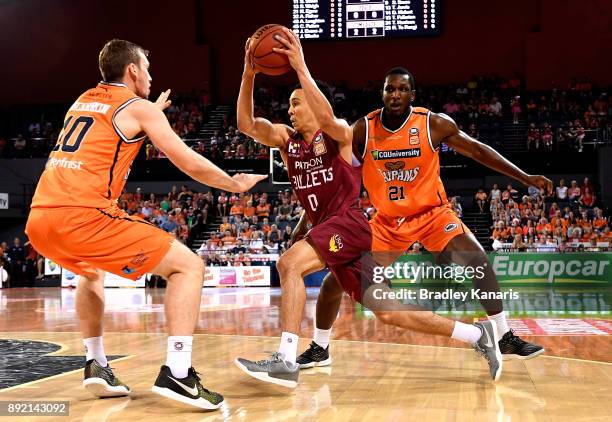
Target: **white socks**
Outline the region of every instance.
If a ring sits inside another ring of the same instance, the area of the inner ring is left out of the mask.
[[[451,338],[463,341],[471,344],[475,344],[480,338],[482,334],[482,332],[477,326],[463,323],[459,321],[455,321],[455,325],[452,333]]]
[[[187,377],[189,368],[191,367],[191,357],[193,337],[191,336],[169,336],[167,340],[167,357],[166,364],[170,369],[175,378],[180,379]]]
[[[313,339],[315,343],[324,349],[328,347],[330,339],[332,329],[331,328],[327,330],[319,329],[315,327],[314,330],[314,335]]]
[[[296,359],[298,344],[299,337],[295,334],[287,332],[282,332],[281,341],[279,347],[278,352],[284,354],[284,360],[292,363],[296,363]]]
[[[508,332],[509,331],[509,327],[506,318],[505,312],[503,311],[499,313],[494,315],[486,316],[490,320],[494,320],[496,323],[496,329],[498,337],[500,341],[504,334]]]
[[[103,367],[107,367],[108,363],[104,350],[103,343],[103,336],[93,337],[83,339],[83,343],[85,347],[86,351],[86,361],[94,359]]]

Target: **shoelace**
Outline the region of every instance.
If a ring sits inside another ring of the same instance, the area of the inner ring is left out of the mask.
[[[270,358],[264,359],[256,362],[257,365],[262,366],[263,366],[271,362],[278,361],[282,360],[279,352],[271,352],[271,354]]]
[[[199,375],[202,375],[198,372],[192,367],[191,369],[192,371],[192,376],[195,378],[196,382],[196,386],[199,385],[202,389],[202,390],[208,394],[212,394],[210,390],[206,389],[201,383],[201,379]]]
[[[475,351],[489,362],[491,361],[490,358],[490,356],[482,349],[476,344],[474,346]]]
[[[526,342],[519,337],[514,334],[513,330],[510,330],[509,333],[510,334],[507,341],[513,344],[517,345],[521,345]]]

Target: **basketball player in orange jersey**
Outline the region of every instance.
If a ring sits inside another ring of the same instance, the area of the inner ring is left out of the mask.
[[[204,388],[191,363],[192,338],[199,312],[204,265],[200,258],[169,234],[140,218],[131,216],[117,207],[117,200],[122,191],[132,163],[147,136],[179,168],[198,182],[233,192],[245,192],[266,176],[241,174],[231,177],[210,162],[187,147],[171,128],[162,110],[170,104],[166,90],[154,104],[147,100],[151,84],[147,51],[130,42],[116,39],[105,44],[99,55],[99,66],[103,81],[80,96],[67,112],[57,144],[51,153],[34,195],[26,228],[30,241],[40,253],[67,269],[81,276],[76,293],[76,308],[86,348],[86,364],[83,384],[94,396],[102,397],[130,395],[130,389],[115,377],[107,362],[103,347],[104,275],[106,271],[135,280],[146,273],[158,274],[168,280],[165,302],[165,311],[168,328],[167,362],[162,366],[152,391],[168,398],[200,408],[217,409],[223,404],[223,396]]]
[[[287,168],[292,187],[313,226],[303,239],[296,242],[281,257],[277,264],[282,288],[281,319],[282,332],[278,352],[267,359],[256,361],[240,358],[236,359],[235,364],[247,374],[259,380],[291,388],[297,385],[300,367],[296,362],[299,328],[306,297],[303,276],[327,267],[337,277],[343,289],[359,302],[370,308],[380,320],[403,328],[430,334],[456,338],[472,344],[487,360],[492,378],[497,381],[502,371],[501,354],[496,340],[495,321],[488,321],[468,324],[444,318],[429,311],[407,312],[409,307],[394,300],[383,303],[376,302],[374,291],[389,292],[388,285],[373,283],[373,278],[362,278],[362,272],[371,276],[372,268],[361,259],[362,253],[370,251],[372,238],[369,225],[357,203],[361,181],[361,165],[352,148],[353,129],[344,120],[336,118],[333,113],[329,88],[313,79],[306,66],[299,40],[293,32],[284,28],[286,38],[277,38],[286,48],[274,50],[288,56],[290,63],[298,75],[300,84],[291,93],[288,112],[292,126],[274,124],[263,118],[254,118],[253,95],[255,72],[249,58],[249,41],[246,46],[244,69],[237,107],[238,129],[262,144],[279,148]],[[399,309],[406,312],[392,312]]]
[[[394,68],[386,74],[382,96],[384,107],[368,114],[353,124],[353,144],[363,163],[363,183],[377,212],[371,224],[373,238],[372,249],[382,265],[390,265],[415,242],[419,242],[440,261],[475,267],[485,267],[484,276],[473,280],[474,286],[484,292],[499,292],[499,285],[483,249],[474,236],[450,207],[440,178],[439,149],[442,143],[490,168],[515,179],[527,186],[536,186],[552,193],[552,182],[542,175],[528,175],[490,147],[472,138],[459,129],[454,121],[447,115],[434,113],[424,108],[411,106],[415,96],[414,77],[404,68]],[[333,322],[337,316],[343,291],[331,273],[324,280],[317,302],[314,339],[310,346],[297,360],[302,368],[330,365],[329,340]],[[496,322],[499,345],[504,359],[530,359],[544,352],[543,347],[523,341],[509,329],[501,300],[480,300],[489,318]]]

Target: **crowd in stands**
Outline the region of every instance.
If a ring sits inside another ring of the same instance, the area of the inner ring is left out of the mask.
[[[526,92],[519,77],[474,76],[464,83],[440,86],[417,85],[415,104],[452,116],[466,133],[500,149],[504,149],[503,134],[504,116],[511,116],[515,124],[524,119],[529,125],[525,138],[525,149],[533,151],[584,150],[585,142],[590,143],[595,139],[609,139],[612,126],[612,98],[603,90],[594,88],[589,82],[573,82],[564,90],[556,89],[540,92]],[[178,96],[173,95],[172,104],[166,111],[170,123],[175,132],[191,147],[199,153],[217,162],[224,159],[268,159],[268,149],[237,131],[234,111],[225,116],[222,127],[211,136],[204,138],[201,130],[212,107],[210,95],[205,91]],[[0,158],[45,157],[55,144],[61,124],[61,116],[54,122],[44,115],[34,122],[9,133],[0,133]],[[330,86],[333,94],[335,114],[351,122],[380,106],[380,83],[370,81],[358,89],[350,88],[343,82],[332,82]],[[276,123],[288,123],[288,100],[292,86],[258,86],[255,92],[255,115],[265,117]],[[148,159],[165,158],[163,153],[148,141],[141,157]],[[442,152],[450,151],[443,145]]]
[[[490,212],[493,223],[491,238],[494,250],[531,251],[566,251],[587,250],[594,251],[609,250],[612,239],[609,217],[605,215],[600,202],[597,197],[595,188],[588,178],[585,178],[580,185],[573,179],[568,186],[562,178],[550,196],[543,190],[532,186],[522,195],[510,184],[503,191],[495,184],[488,194],[482,188],[474,195],[479,212],[484,213]]]
[[[291,244],[293,231],[303,210],[295,194],[288,188],[275,193],[255,192],[240,194],[196,192],[186,186],[174,187],[166,194],[146,194],[138,187],[135,192],[123,192],[117,204],[131,215],[136,215],[168,232],[193,249],[211,266],[232,266],[257,264],[276,260]],[[490,213],[493,223],[491,238],[494,250],[515,251],[608,251],[612,240],[609,217],[605,215],[593,184],[586,177],[580,185],[573,179],[568,185],[561,179],[550,197],[541,189],[530,187],[522,194],[510,184],[503,191],[496,183],[488,193],[480,188],[475,195],[475,205],[480,213]],[[27,242],[23,245],[20,238],[15,238],[12,245],[2,242],[0,246],[0,277],[5,286],[32,286],[35,279],[43,276],[44,258]],[[369,220],[377,213],[364,190],[358,203]],[[458,197],[450,197],[451,206],[459,216],[463,216],[463,209]],[[420,252],[420,245],[415,244],[411,251]],[[218,217],[222,220],[218,226],[212,222]],[[7,281],[4,270],[11,276]],[[198,249],[196,241],[202,242]]]
[[[549,92],[533,93],[525,106],[525,116],[529,125],[526,136],[527,140],[526,146],[529,151],[575,151],[582,152],[585,147],[585,142],[592,143],[605,130],[608,137],[612,121],[612,97],[604,93],[593,90],[591,84],[587,82],[572,82],[569,90],[565,91],[554,89]]]
[[[22,243],[20,237],[15,237],[10,245],[5,241],[0,242],[0,288],[5,287],[24,287],[33,286],[35,279],[41,279],[44,275],[44,259],[33,247],[29,242]]]

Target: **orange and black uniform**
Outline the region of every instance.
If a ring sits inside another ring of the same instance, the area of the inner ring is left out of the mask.
[[[101,82],[94,88],[83,93],[69,109],[56,145],[50,155],[32,201],[31,210],[26,229],[31,242],[40,253],[76,274],[92,276],[97,268],[129,278],[135,279],[154,268],[168,251],[173,238],[162,230],[137,217],[131,216],[118,208],[117,201],[123,189],[131,166],[144,140],[144,136],[128,139],[117,126],[114,118],[127,106],[142,99],[122,84]]]
[[[428,251],[442,251],[453,237],[469,231],[454,212],[448,202],[440,176],[439,153],[432,145],[429,122],[431,113],[427,108],[413,107],[405,122],[396,131],[385,127],[382,120],[383,109],[376,110],[366,115],[366,142],[363,152],[363,182],[377,213],[371,224],[373,235],[372,250],[377,251],[405,250],[418,240]]]

